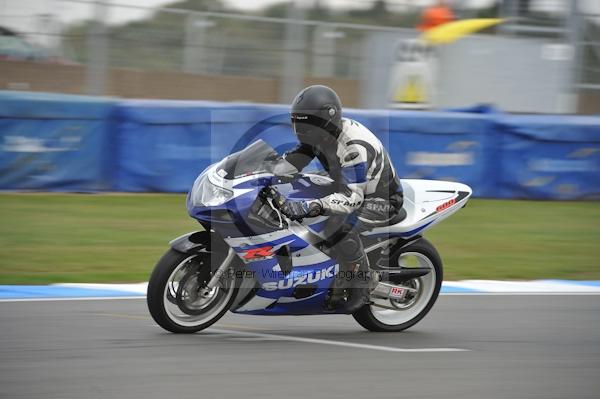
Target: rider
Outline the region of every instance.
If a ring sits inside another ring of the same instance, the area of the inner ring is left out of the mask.
[[[347,313],[352,313],[368,302],[370,273],[368,261],[357,229],[360,224],[384,223],[398,215],[402,207],[401,185],[385,148],[372,132],[356,121],[342,117],[342,104],[336,92],[327,86],[313,85],[300,91],[292,102],[291,117],[293,129],[299,141],[297,148],[285,153],[282,160],[275,166],[275,174],[281,175],[298,173],[316,157],[333,180],[335,185],[333,194],[314,200],[287,200],[281,207],[282,213],[294,220],[323,215],[330,215],[324,231],[326,245],[340,264],[340,272],[335,280],[327,305],[332,309],[343,307]],[[354,223],[353,213],[358,216],[359,223]]]

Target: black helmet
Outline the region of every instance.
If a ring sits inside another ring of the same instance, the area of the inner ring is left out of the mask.
[[[320,85],[314,85],[306,88],[297,94],[292,103],[291,116],[292,126],[300,142],[311,145],[315,147],[333,138],[337,139],[341,128],[342,105],[340,99],[334,90],[326,86]]]

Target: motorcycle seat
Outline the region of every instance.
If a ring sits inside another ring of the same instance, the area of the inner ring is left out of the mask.
[[[393,205],[390,202],[380,198],[370,198],[365,200],[363,205],[357,213],[357,217],[361,223],[365,228],[370,229],[377,227],[383,227],[393,225],[401,222],[407,217],[407,213],[405,209],[401,207],[399,210]]]

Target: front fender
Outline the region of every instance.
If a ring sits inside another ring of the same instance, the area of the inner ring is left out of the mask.
[[[229,250],[229,246],[217,233],[204,230],[202,231],[197,231],[188,233],[178,237],[171,241],[170,240],[170,245],[173,250],[186,254],[195,254],[201,252],[207,252],[227,254]]]
[[[179,252],[186,254],[193,254],[210,250],[210,233],[206,231],[195,231],[180,236],[174,239],[169,243],[172,249]]]

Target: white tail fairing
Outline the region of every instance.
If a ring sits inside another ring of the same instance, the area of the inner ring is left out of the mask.
[[[399,223],[389,226],[377,228],[362,234],[369,235],[388,233],[397,234],[407,238],[419,233],[448,217],[464,206],[472,194],[471,188],[464,184],[453,182],[430,180],[404,179],[401,182],[404,194],[404,203],[403,207],[407,213],[407,217]]]

